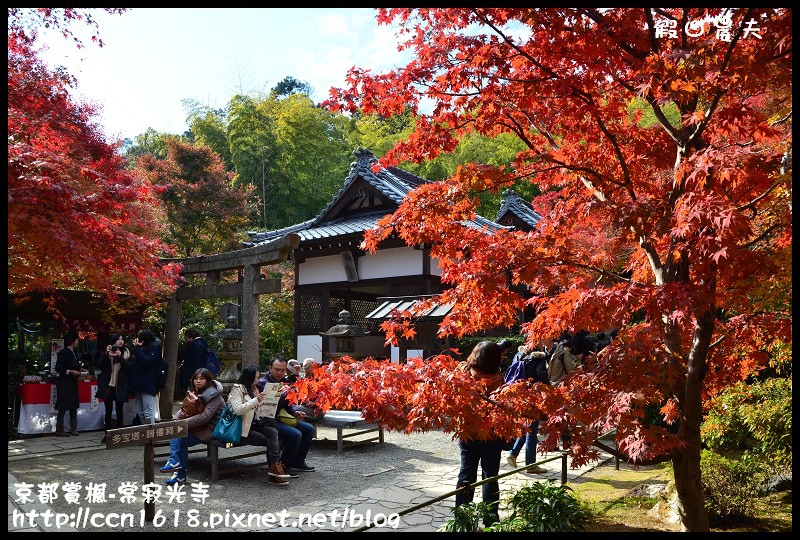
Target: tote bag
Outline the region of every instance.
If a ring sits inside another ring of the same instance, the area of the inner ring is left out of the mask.
[[[283,408],[278,411],[277,420],[282,423],[294,427],[298,425],[298,419],[286,409]]]
[[[217,423],[213,431],[212,436],[216,439],[228,443],[233,443],[237,444],[240,442],[242,430],[242,416],[236,415],[230,407],[226,406]]]

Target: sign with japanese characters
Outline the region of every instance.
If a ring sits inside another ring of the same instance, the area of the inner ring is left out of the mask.
[[[188,434],[188,420],[174,420],[176,421],[162,422],[152,425],[144,425],[115,429],[107,431],[106,445],[107,449],[111,449],[130,446],[144,445],[155,441],[186,437]]]

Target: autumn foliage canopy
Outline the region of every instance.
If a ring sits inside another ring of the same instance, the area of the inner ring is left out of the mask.
[[[671,458],[688,530],[707,529],[699,481],[700,424],[707,401],[722,389],[766,368],[774,342],[791,343],[791,135],[792,25],[790,9],[482,9],[378,9],[378,21],[398,24],[401,48],[411,51],[409,64],[384,75],[353,67],[345,89],[332,89],[328,107],[392,117],[409,107],[420,115],[415,132],[383,157],[383,166],[405,159],[419,161],[454,150],[463,134],[515,134],[527,147],[504,167],[469,164],[447,180],[422,186],[365,238],[364,246],[371,251],[392,234],[412,245],[429,245],[450,288],[437,300],[455,305],[439,332],[459,336],[513,324],[525,304],[535,308],[536,318],[522,327],[530,346],[565,330],[620,331],[616,339],[597,357],[591,357],[558,388],[504,389],[495,406],[467,413],[474,397],[455,373],[439,377],[448,360],[411,364],[402,377],[392,368],[356,362],[330,382],[355,405],[390,423],[404,414],[409,429],[438,427],[441,409],[451,416],[451,428],[462,435],[505,426],[504,410],[547,419],[542,428],[552,449],[559,432],[569,425],[573,435],[570,452],[576,464],[597,456],[590,443],[613,428],[618,450],[636,462]],[[476,230],[464,224],[478,209],[477,194],[506,188],[520,182],[534,182],[544,193],[531,202],[543,218],[533,232]],[[409,334],[414,318],[409,311],[385,325],[390,341]],[[391,381],[368,375],[368,366],[390,376]]]
[[[75,80],[62,70],[49,68],[38,59],[35,48],[35,30],[23,26],[16,9],[10,9],[8,43],[8,290],[20,297],[34,291],[54,293],[58,289],[76,289],[102,291],[112,303],[125,291],[143,304],[173,290],[177,275],[175,266],[159,264],[158,257],[172,252],[160,239],[162,221],[153,187],[127,171],[115,145],[108,142],[93,118],[96,109],[90,104],[75,102],[68,92]],[[33,11],[55,27],[60,20],[66,36],[71,36],[67,24],[76,10],[66,10],[68,20],[50,18],[53,10],[43,9]]]

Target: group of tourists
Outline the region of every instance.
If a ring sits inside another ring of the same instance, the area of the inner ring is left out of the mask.
[[[505,384],[528,378],[550,385],[559,385],[565,376],[577,368],[587,355],[599,352],[596,344],[585,331],[578,331],[574,337],[565,332],[557,339],[546,339],[531,351],[524,345],[519,347],[510,366],[504,374],[501,370],[501,362],[511,342],[504,340],[499,343],[487,340],[477,344],[465,361],[459,364],[459,369],[468,374],[474,379],[476,389],[487,397]],[[459,439],[460,467],[457,480],[456,507],[473,502],[475,489],[469,487],[477,481],[477,471],[480,464],[483,479],[498,476],[503,449],[507,443],[500,437],[485,439]],[[514,441],[507,457],[507,462],[512,469],[517,469],[517,458],[525,446],[525,474],[540,474],[548,471],[536,464],[539,421],[528,421],[521,436]],[[500,485],[496,480],[482,485],[482,500],[490,506],[490,510],[484,520],[484,525],[488,527],[499,520]],[[567,445],[569,440],[569,432],[562,434],[562,444]],[[609,345],[607,340],[601,348]]]
[[[185,331],[186,345],[181,373],[186,373],[186,364],[195,369],[189,377],[181,376],[188,386],[187,394],[180,410],[173,419],[187,419],[189,433],[187,437],[171,439],[170,444],[170,453],[166,463],[159,472],[173,474],[165,483],[169,485],[185,483],[187,478],[188,454],[191,446],[210,442],[213,438],[213,431],[226,406],[237,416],[241,417],[240,445],[264,446],[268,465],[267,482],[272,485],[287,486],[290,479],[299,477],[298,472],[311,472],[316,469],[307,463],[306,459],[315,430],[306,420],[306,413],[297,405],[289,403],[287,397],[290,387],[297,379],[296,371],[289,378],[287,360],[280,355],[273,358],[268,371],[262,376],[256,366],[245,366],[227,397],[227,404],[223,399],[223,386],[206,367],[197,367],[205,356],[203,350],[207,345],[195,328]],[[265,390],[266,384],[280,383],[282,387],[274,414],[263,413],[261,407],[267,396]],[[293,422],[278,421],[279,413],[283,410],[293,418]]]
[[[317,362],[309,358],[302,363],[276,355],[263,377],[256,366],[245,367],[227,397],[227,407],[242,418],[241,444],[265,447],[268,466],[268,483],[284,487],[301,472],[315,471],[306,461],[314,433],[315,410],[311,404],[290,404],[287,398],[290,386],[300,378],[312,376]],[[565,333],[555,340],[547,339],[532,350],[520,346],[506,374],[501,373],[501,363],[510,342],[481,341],[458,368],[471,376],[478,390],[487,396],[505,384],[529,377],[554,386],[580,365],[585,356],[603,350],[612,336],[605,335],[596,343],[583,330],[574,336]],[[112,411],[116,409],[117,427],[124,426],[123,407],[132,392],[136,398],[137,422],[154,424],[158,390],[155,375],[157,360],[161,358],[161,343],[150,330],[142,329],[133,341],[132,351],[126,346],[122,335],[114,334],[99,360],[98,397],[104,400],[106,430],[112,427]],[[184,334],[185,345],[178,383],[187,391],[182,407],[172,418],[188,420],[189,436],[170,440],[170,456],[160,472],[174,474],[165,482],[170,485],[186,483],[189,447],[213,440],[212,432],[226,405],[223,395],[223,386],[205,366],[205,350],[209,347],[196,328],[188,328]],[[502,452],[507,443],[499,437],[481,440],[460,438],[458,442],[460,453],[460,467],[457,482],[456,507],[473,501],[475,491],[468,486],[477,482],[477,471],[480,464],[483,479],[498,476]],[[59,374],[57,385],[57,436],[77,435],[78,381],[82,366],[76,354],[79,338],[77,331],[68,331],[64,337],[65,348],[58,353],[56,370]],[[535,463],[539,421],[530,421],[510,448],[507,462],[513,469],[524,445],[526,471],[529,475],[547,471]],[[486,527],[499,520],[499,483],[494,481],[482,485],[482,497],[494,510],[485,521]],[[283,383],[274,416],[261,415],[258,411],[265,397],[266,384]],[[294,418],[291,422],[279,421],[280,411]],[[64,422],[67,412],[70,416],[70,432],[65,431]],[[566,444],[568,433],[561,436]]]
[[[128,401],[130,392],[134,394],[136,415],[134,421],[143,424],[154,424],[158,390],[156,383],[157,360],[161,359],[161,342],[149,329],[142,329],[132,343],[132,350],[125,346],[123,337],[119,334],[113,334],[98,361],[99,374],[96,396],[105,402],[105,429],[113,429],[112,415],[116,409],[116,427],[124,427],[123,407]],[[64,334],[64,348],[58,353],[55,369],[59,376],[56,382],[57,395],[55,407],[57,411],[55,436],[79,435],[77,416],[79,405],[78,381],[83,371],[84,365],[77,355],[80,339],[78,331],[70,330]],[[69,414],[69,432],[65,428],[65,416]]]

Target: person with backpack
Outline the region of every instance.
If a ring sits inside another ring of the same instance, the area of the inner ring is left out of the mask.
[[[511,384],[518,380],[532,379],[549,384],[546,374],[545,359],[545,353],[537,350],[528,350],[525,345],[520,346],[504,376],[505,384]],[[524,437],[518,437],[515,441],[506,460],[512,470],[517,468],[517,459],[524,444],[525,447],[525,464],[530,466],[525,472],[529,474],[544,474],[548,470],[536,464],[536,451],[538,440],[539,420],[528,423],[524,430]]]
[[[573,343],[571,338],[564,338],[554,345],[547,361],[547,371],[550,384],[554,386],[558,385],[567,374],[570,373],[580,365],[580,361],[572,352]]]
[[[199,369],[203,368],[207,368],[206,361],[206,353],[208,346],[206,341],[201,335],[198,329],[194,327],[190,327],[185,330],[184,335],[185,344],[183,350],[183,359],[179,373],[179,382],[181,394],[185,394],[190,384],[192,375]]]
[[[129,378],[130,389],[134,394],[138,420],[142,424],[155,424],[155,415],[158,405],[157,397],[158,391],[156,387],[156,369],[162,359],[161,342],[149,329],[141,329],[133,342],[133,354],[136,358],[131,361],[130,380]]]

